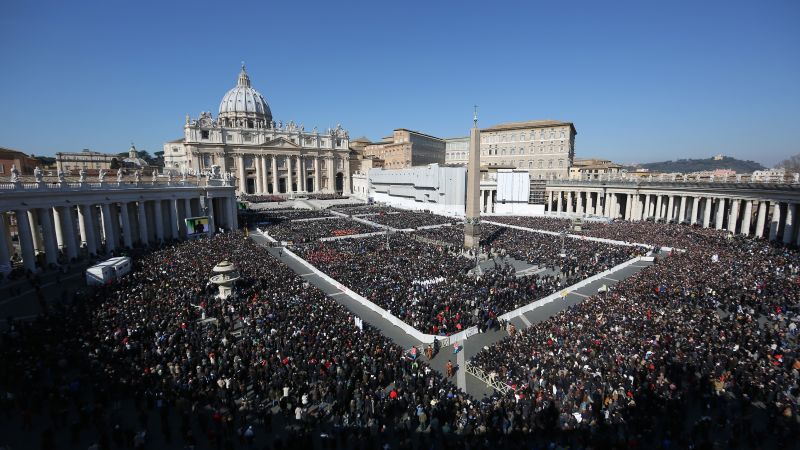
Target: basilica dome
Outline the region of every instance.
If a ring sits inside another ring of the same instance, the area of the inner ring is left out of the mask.
[[[219,119],[223,126],[250,128],[256,128],[269,127],[272,120],[272,115],[269,106],[264,98],[258,91],[251,87],[250,79],[243,65],[237,81],[237,86],[228,91],[224,96],[219,107]]]

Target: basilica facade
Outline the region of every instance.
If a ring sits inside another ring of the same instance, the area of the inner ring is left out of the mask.
[[[236,85],[225,94],[220,103],[218,116],[214,118],[210,112],[203,112],[195,119],[186,116],[183,138],[165,143],[163,148],[166,169],[179,172],[209,173],[215,165],[224,173],[231,173],[236,177],[237,191],[244,194],[351,193],[349,133],[340,126],[322,131],[315,127],[309,131],[301,124],[273,120],[272,112],[265,98],[253,87],[243,65]]]

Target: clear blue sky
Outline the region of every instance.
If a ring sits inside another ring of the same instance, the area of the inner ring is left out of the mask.
[[[796,129],[800,126],[800,1],[676,1],[466,2],[462,1],[266,2],[130,2],[108,1],[4,2],[0,9],[0,144],[39,155],[89,148],[107,152],[125,151],[131,141],[151,152],[160,150],[162,142],[181,137],[185,113],[216,112],[222,95],[235,84],[240,62],[245,60],[254,85],[267,99],[276,118],[323,129],[340,122],[352,135],[377,139],[402,126],[442,137],[467,135],[474,103],[480,105],[481,126],[516,120],[557,119],[575,122],[577,156],[607,157],[622,162],[645,162],[722,153],[770,165],[800,151]]]

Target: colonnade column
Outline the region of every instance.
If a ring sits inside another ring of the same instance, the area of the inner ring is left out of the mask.
[[[65,252],[68,259],[69,260],[78,258],[77,243],[73,218],[72,206],[60,206],[56,208],[59,215],[59,224],[63,238],[66,243]]]
[[[57,246],[57,249],[66,253],[67,242],[66,242],[61,224],[63,220],[61,214],[60,207],[53,207],[53,215],[55,234]]]
[[[6,214],[4,211],[0,211],[0,266],[8,265],[10,269],[10,252],[9,247],[7,241],[7,237],[9,232],[6,223],[5,218]]]
[[[737,229],[737,225],[739,212],[739,205],[740,201],[737,199],[732,199],[731,202],[730,214],[729,217],[727,230],[735,234]]]
[[[781,212],[780,209],[780,202],[772,202],[772,215],[770,227],[769,238],[770,241],[773,241],[777,239],[777,235],[780,223]]]
[[[163,226],[164,222],[163,218],[162,201],[160,200],[156,200],[152,201],[154,216],[155,236],[157,241],[160,242],[164,240],[164,230]]]
[[[214,217],[214,211],[213,198],[206,197],[205,201],[206,201],[207,212],[208,216],[208,220],[209,226],[207,231],[209,236],[213,235],[216,229]]]
[[[175,239],[179,239],[179,226],[178,211],[179,205],[177,199],[168,200],[169,210],[169,220],[170,224],[171,238]]]
[[[141,200],[137,203],[137,213],[139,236],[139,240],[142,245],[147,245],[149,240],[148,235],[148,230],[146,210],[146,205],[145,201]]]
[[[261,156],[256,154],[253,158],[255,169],[255,192],[258,194],[262,194],[264,191],[263,175],[262,171]]]
[[[750,234],[750,231],[752,219],[752,212],[753,200],[745,200],[744,212],[743,212],[741,228],[741,234],[746,236]]]
[[[756,229],[753,235],[760,238],[764,236],[763,235],[765,225],[766,217],[767,204],[763,201],[759,201],[758,214],[756,224]]]
[[[783,238],[783,243],[788,244],[793,241],[794,233],[795,228],[794,223],[796,220],[796,205],[788,202],[787,207],[787,214],[784,227]]]
[[[80,220],[80,229],[83,241],[86,243],[89,254],[97,254],[95,231],[94,224],[92,218],[93,210],[93,206],[84,204],[79,206]]]
[[[723,228],[724,214],[726,203],[726,198],[718,198],[716,217],[715,224],[715,229],[720,230]]]
[[[693,225],[697,222],[698,218],[698,214],[700,202],[700,198],[696,196],[693,199],[692,210],[690,218],[691,224]]]
[[[184,198],[183,201],[184,215],[184,219],[187,218],[192,217],[191,198]],[[180,226],[182,232],[184,236],[188,235],[188,231],[186,227],[185,221],[181,221]]]
[[[656,220],[658,220],[662,218],[662,195],[658,194],[655,196],[657,197],[656,208],[654,216]]]
[[[679,206],[678,222],[683,223],[685,219],[687,196],[683,195],[682,194]]]
[[[273,188],[273,194],[279,194],[279,181],[277,165],[277,157],[273,154],[271,157],[272,184]]]
[[[35,255],[33,243],[33,239],[31,231],[31,227],[27,210],[15,210],[18,232],[24,267],[31,271],[36,271],[36,266]]]
[[[712,197],[708,197],[704,200],[706,200],[704,209],[703,228],[709,228],[710,224],[711,213],[712,205]]]
[[[126,248],[132,248],[133,244],[132,229],[132,225],[130,219],[129,208],[129,204],[125,202],[120,202],[120,210],[122,225],[122,231],[123,243]]]
[[[553,208],[553,192],[548,190],[547,194],[547,198],[546,211],[551,212],[552,212]]]
[[[567,213],[571,213],[573,212],[572,199],[572,191],[567,191],[566,196],[566,205],[565,212]]]
[[[110,208],[108,203],[101,204],[103,230],[106,244],[106,252],[110,252],[116,249],[116,242],[111,221],[112,219],[110,211]]]
[[[561,191],[557,191],[556,194],[556,211],[557,213],[561,213],[562,212],[562,208],[561,195],[562,195]]]
[[[55,231],[53,224],[53,220],[51,208],[39,208],[37,213],[41,227],[42,238],[45,252],[45,259],[48,264],[56,264],[58,259],[58,247],[56,242]]]
[[[675,196],[673,195],[669,195],[668,198],[666,221],[668,222],[672,220],[674,215],[675,200]]]

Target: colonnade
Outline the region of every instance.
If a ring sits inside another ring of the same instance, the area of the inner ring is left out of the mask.
[[[495,206],[497,197],[497,193],[496,189],[480,189],[480,211],[483,213],[495,213]]]
[[[599,187],[582,189],[578,187],[568,188],[548,185],[546,195],[546,211],[558,213],[592,215],[635,221],[650,220],[666,222],[695,224],[707,228],[713,227],[718,230],[726,230],[734,234],[751,235],[785,243],[800,245],[800,228],[797,215],[800,202],[800,193],[752,192],[724,192],[659,191],[651,189],[612,189]]]
[[[336,155],[304,154],[260,154],[250,155],[238,154],[237,161],[239,185],[238,192],[246,194],[269,194],[319,192],[332,193],[337,192],[352,193],[349,162],[347,158]],[[251,173],[254,181],[253,192],[249,191],[247,181]],[[246,163],[246,158],[253,162],[249,167]],[[340,176],[341,184],[336,184]]]
[[[106,255],[121,249],[160,243],[172,239],[183,239],[199,234],[212,234],[220,229],[238,229],[236,200],[233,187],[169,187],[97,189],[60,189],[41,185],[34,189],[20,188],[0,191],[0,272],[7,271],[13,262],[21,262],[25,268],[35,271],[38,266],[53,265],[95,255]],[[197,229],[188,229],[185,219],[191,217],[207,217],[207,223]]]

